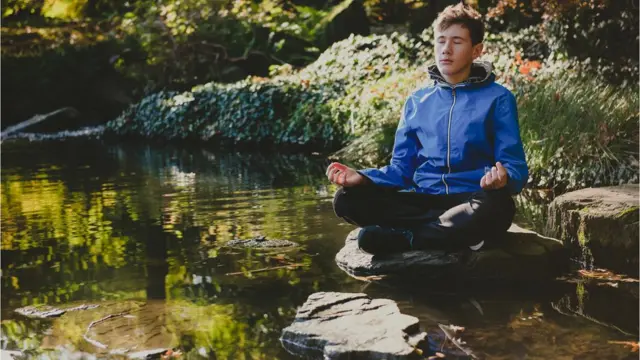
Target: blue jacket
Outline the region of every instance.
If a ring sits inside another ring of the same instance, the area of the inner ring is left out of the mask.
[[[377,185],[430,194],[449,194],[480,191],[480,181],[485,172],[485,167],[492,167],[499,160],[507,170],[509,179],[507,185],[512,194],[520,193],[528,179],[528,170],[519,130],[516,102],[514,95],[506,88],[496,83],[491,64],[486,62],[474,62],[469,80],[452,86],[446,82],[435,66],[429,67],[430,76],[435,81],[433,85],[418,90],[408,97],[403,107],[401,119],[397,128],[391,163],[380,169],[372,168],[358,171]]]

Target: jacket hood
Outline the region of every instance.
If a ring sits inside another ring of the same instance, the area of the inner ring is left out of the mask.
[[[471,85],[476,86],[481,86],[493,82],[495,79],[495,75],[493,72],[493,68],[492,63],[485,61],[476,61],[472,63],[470,75],[468,79],[461,83],[455,86],[467,86]],[[451,84],[447,83],[446,81],[435,64],[428,67],[428,72],[432,80],[434,80],[435,84],[439,86],[451,87]]]

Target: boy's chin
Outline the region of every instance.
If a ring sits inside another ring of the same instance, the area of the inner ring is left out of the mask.
[[[438,64],[437,67],[441,75],[451,75],[456,73],[456,69],[454,69],[452,65],[442,65]]]

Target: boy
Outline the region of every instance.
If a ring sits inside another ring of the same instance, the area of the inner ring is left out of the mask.
[[[380,169],[366,169],[358,171],[339,163],[330,164],[326,173],[330,182],[343,186],[335,195],[333,206],[336,215],[362,228],[358,236],[358,245],[365,251],[376,254],[431,248],[457,250],[468,247],[476,251],[488,240],[501,236],[510,227],[515,211],[515,205],[511,196],[520,192],[528,180],[528,169],[520,136],[515,98],[509,90],[494,82],[495,78],[490,63],[473,61],[482,54],[484,30],[480,15],[473,9],[461,3],[445,8],[435,21],[435,65],[429,67],[429,73],[435,84],[416,91],[406,99],[396,133],[391,163]]]

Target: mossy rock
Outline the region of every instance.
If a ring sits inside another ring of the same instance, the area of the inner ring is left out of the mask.
[[[639,233],[638,229],[639,217],[639,184],[628,184],[619,186],[583,189],[565,194],[558,197],[549,205],[548,213],[547,232],[553,236],[559,238],[567,245],[582,253],[586,251],[591,254],[594,266],[638,276]]]

